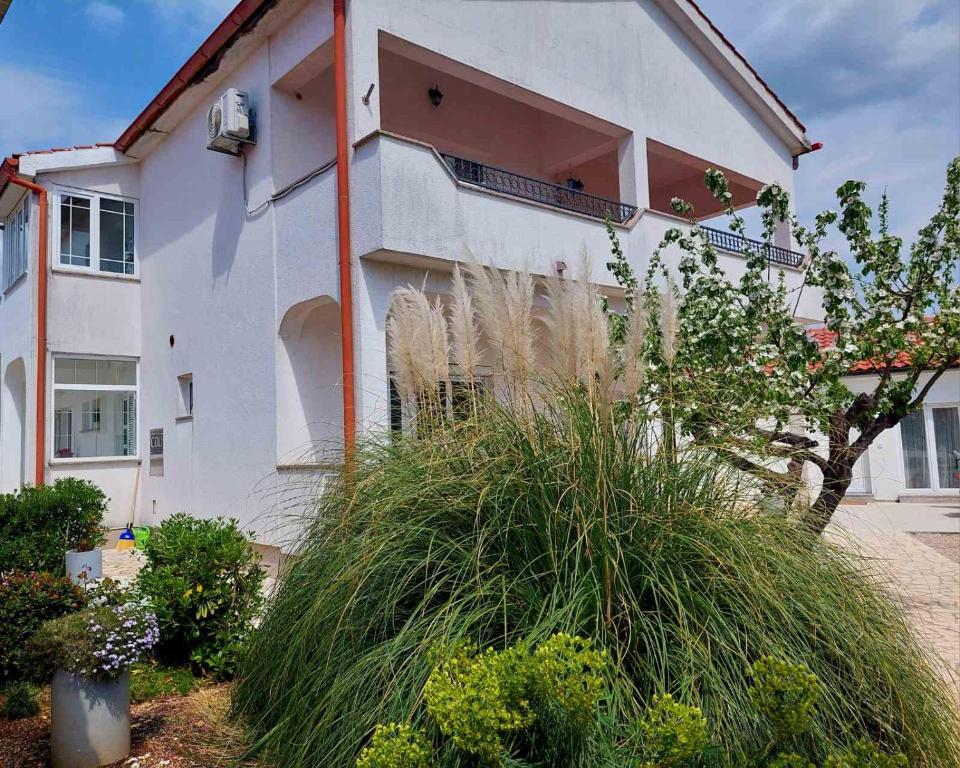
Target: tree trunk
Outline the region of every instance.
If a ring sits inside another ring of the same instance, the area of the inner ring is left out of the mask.
[[[853,468],[856,458],[848,457],[839,461],[831,461],[823,474],[823,483],[820,493],[805,515],[804,522],[811,531],[817,535],[821,534],[831,519],[834,512],[844,496],[852,480]]]

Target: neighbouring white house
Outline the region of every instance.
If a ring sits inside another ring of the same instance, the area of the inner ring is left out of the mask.
[[[953,369],[946,372],[933,386],[924,399],[923,407],[910,414],[895,427],[881,433],[855,467],[854,479],[847,494],[868,496],[880,500],[905,500],[918,501],[935,498],[949,498],[960,506],[960,369]],[[864,372],[851,375],[846,381],[852,392],[873,391],[878,379],[877,374]],[[926,381],[926,374],[918,381],[921,388]]]
[[[920,501],[938,498],[960,501],[960,368],[955,367],[946,370],[925,395],[922,407],[911,413],[897,425],[879,435],[855,465],[853,479],[847,493],[852,497],[869,497],[879,500],[903,500]],[[874,364],[866,359],[854,365],[845,379],[846,386],[854,393],[873,392],[879,383],[880,376]],[[906,377],[911,365],[909,354],[901,352],[893,362],[892,380],[896,382]],[[823,327],[810,330],[811,335],[823,349],[835,344],[835,335]],[[923,372],[916,386],[922,389],[929,381],[932,373]],[[822,446],[827,444],[826,437],[820,436]]]
[[[275,538],[274,513],[296,507],[329,468],[329,460],[356,431],[387,427],[395,418],[385,348],[385,323],[392,289],[411,283],[443,295],[454,263],[468,259],[549,276],[576,264],[583,249],[593,256],[593,278],[616,298],[616,283],[604,267],[609,249],[603,218],[613,219],[627,257],[639,273],[675,218],[668,212],[672,196],[691,199],[704,221],[719,213],[702,185],[708,166],[726,170],[738,208],[753,205],[761,186],[775,181],[792,193],[797,158],[815,148],[794,116],[691,0],[566,0],[506,3],[490,0],[243,0],[114,143],[23,153],[6,159],[0,171],[0,221],[4,222],[0,338],[0,488],[74,475],[94,480],[111,496],[109,525],[154,524],[175,512],[236,516],[265,543]],[[803,259],[784,230],[768,253],[773,280],[782,272],[792,290],[803,284]],[[712,231],[731,275],[743,269],[740,238]],[[798,321],[821,320],[821,295],[809,287],[799,295]],[[934,407],[927,433],[929,456],[936,452],[941,415]]]

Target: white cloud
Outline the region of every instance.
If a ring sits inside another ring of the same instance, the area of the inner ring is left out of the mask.
[[[125,19],[125,13],[120,7],[101,0],[94,0],[85,7],[85,13],[89,21],[95,26],[101,29],[114,30],[122,26]]]
[[[86,91],[82,83],[65,79],[56,75],[12,64],[0,63],[0,158],[16,152],[79,144],[114,141],[126,126],[126,120],[103,114],[102,107]]]
[[[946,165],[960,150],[960,5],[954,0],[781,0],[777,3],[749,0],[731,3],[720,0],[703,0],[702,8],[808,127],[809,138],[825,143],[822,151],[802,157],[795,181],[798,211],[807,223],[818,210],[837,207],[835,189],[847,179],[860,179],[868,183],[867,198],[874,207],[886,187],[890,197],[892,228],[910,242],[933,213],[942,196]]]

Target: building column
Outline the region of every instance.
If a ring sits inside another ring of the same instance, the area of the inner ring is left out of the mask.
[[[358,435],[368,431],[377,432],[389,428],[389,395],[385,328],[391,293],[395,286],[389,278],[391,270],[388,265],[356,260],[356,290],[354,296],[356,327],[355,334],[356,402]]]

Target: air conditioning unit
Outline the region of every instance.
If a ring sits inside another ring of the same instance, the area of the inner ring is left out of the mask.
[[[250,107],[248,93],[230,87],[208,110],[208,149],[233,155],[239,155],[240,144],[255,144],[255,116]]]

